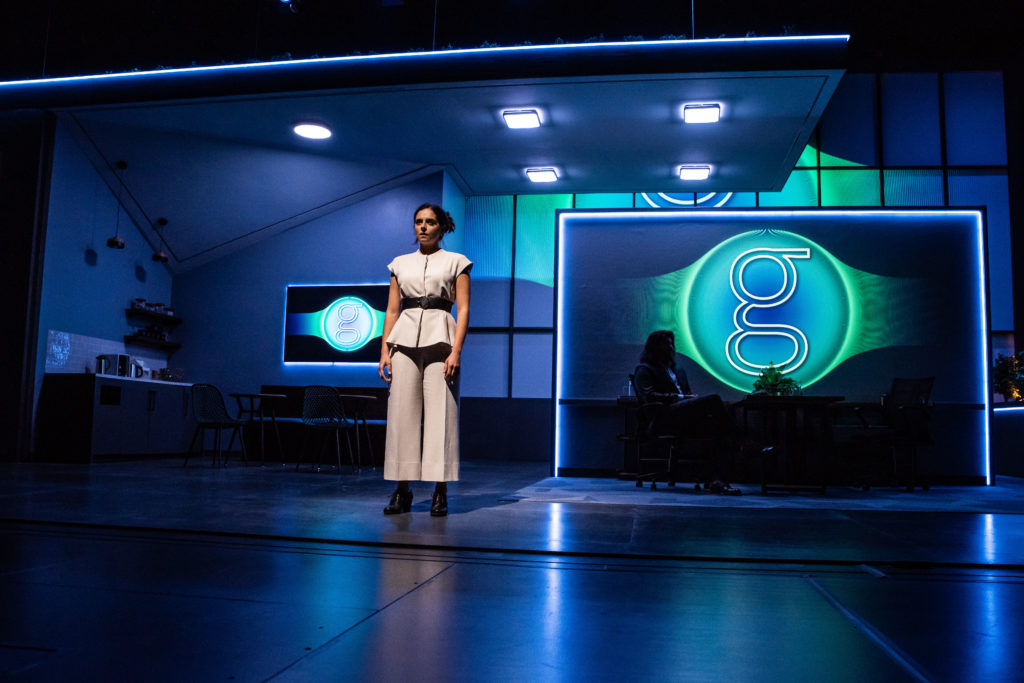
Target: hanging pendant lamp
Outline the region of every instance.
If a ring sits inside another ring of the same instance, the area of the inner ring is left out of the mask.
[[[106,246],[113,249],[124,249],[126,245],[125,240],[119,236],[119,223],[122,206],[121,201],[124,184],[123,181],[124,172],[127,167],[127,162],[118,160],[115,165],[118,170],[118,187],[115,226],[115,235],[107,239]]]

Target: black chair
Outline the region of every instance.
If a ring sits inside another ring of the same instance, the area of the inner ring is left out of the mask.
[[[340,441],[340,432],[345,432],[350,462],[354,471],[357,471],[350,436],[355,426],[355,422],[346,418],[342,402],[335,388],[321,385],[311,385],[304,388],[302,418],[302,422],[307,431],[334,432],[338,472],[341,472]],[[317,454],[315,469],[320,472],[320,457],[328,437],[325,433],[325,437]],[[295,470],[301,465],[305,448],[301,448],[299,454]]]
[[[931,417],[931,394],[935,377],[919,378],[895,378],[888,393],[883,394],[878,404],[864,405],[854,408],[860,421],[860,428],[852,435],[855,440],[868,447],[864,457],[880,453],[884,454],[886,467],[882,479],[893,483],[898,482],[898,460],[901,453],[907,453],[909,470],[906,481],[906,491],[913,491],[916,483],[926,490],[930,487],[921,470],[918,457],[920,447],[932,444],[929,428]],[[860,480],[861,489],[869,490],[873,477],[869,473]]]
[[[205,434],[207,430],[214,430],[214,466],[226,464],[226,454],[222,460],[221,431],[230,428],[232,432],[226,452],[231,450],[236,434],[239,440],[243,459],[247,465],[248,460],[243,436],[242,428],[247,421],[230,416],[226,409],[222,394],[213,384],[194,384],[191,389],[192,399],[192,409],[197,425],[183,464],[186,466],[193,449],[198,439],[200,456],[205,452]]]
[[[643,403],[636,389],[634,375],[630,374],[629,381],[633,397],[620,397],[619,403],[632,413],[627,421],[628,429],[617,437],[633,449],[636,468],[635,477],[636,487],[643,487],[644,480],[650,480],[652,490],[657,489],[657,480],[664,479],[670,487],[674,487],[682,467],[691,467],[691,477],[695,482],[694,490],[700,490],[702,481],[707,481],[708,459],[691,455],[701,444],[696,443],[708,441],[695,432],[690,434],[660,433],[654,430],[656,416],[663,404],[655,402]]]
[[[354,424],[354,435],[356,446],[356,456],[357,468],[361,469],[363,465],[362,454],[362,441],[365,440],[369,456],[371,469],[377,470],[374,459],[374,449],[369,427],[386,427],[386,419],[367,418],[367,406],[377,401],[378,397],[366,392],[371,391],[365,388],[359,389],[357,394],[347,393],[352,389],[337,387],[338,394],[346,414]],[[386,404],[386,393],[383,398]]]

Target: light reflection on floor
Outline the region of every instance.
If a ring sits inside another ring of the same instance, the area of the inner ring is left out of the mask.
[[[45,466],[0,468],[0,678],[7,680],[67,680],[88,673],[105,680],[389,680],[394,678],[519,680],[902,680],[909,674],[892,652],[903,652],[932,680],[1011,680],[1024,666],[1024,514],[818,509],[759,509],[580,503],[511,502],[509,494],[543,479],[547,466],[466,463],[464,480],[452,486],[448,518],[430,518],[422,495],[410,514],[386,517],[380,513],[391,487],[372,472],[361,475],[296,473],[292,468],[183,468],[177,462],[84,467]],[[891,653],[863,634],[864,623],[894,645]]]

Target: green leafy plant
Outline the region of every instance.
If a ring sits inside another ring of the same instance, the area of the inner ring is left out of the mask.
[[[771,361],[768,366],[763,368],[759,376],[753,385],[754,393],[773,395],[792,395],[798,392],[800,388],[798,384],[790,377],[785,377]]]
[[[995,392],[1002,394],[1006,400],[1019,402],[1024,401],[1024,351],[1006,356],[999,354],[995,362],[992,375],[993,388]]]

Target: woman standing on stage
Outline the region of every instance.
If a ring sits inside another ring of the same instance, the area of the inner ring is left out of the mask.
[[[446,251],[439,246],[443,236],[456,228],[451,217],[441,206],[425,203],[414,212],[414,228],[418,250],[394,259],[387,267],[391,273],[389,299],[385,317],[379,374],[390,385],[385,452],[384,479],[397,481],[397,487],[384,510],[385,515],[410,511],[413,498],[410,480],[435,481],[430,513],[434,517],[447,515],[447,481],[458,481],[459,457],[459,435],[458,418],[460,358],[469,323],[470,279],[471,262],[463,255]],[[458,320],[450,314],[454,303]]]

